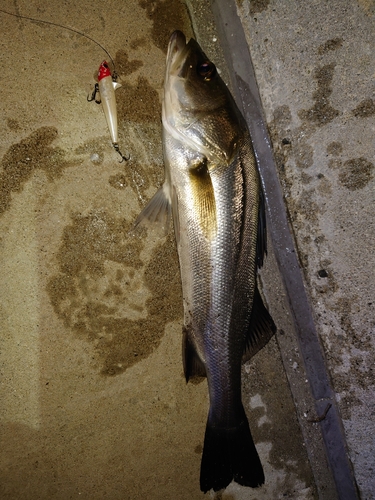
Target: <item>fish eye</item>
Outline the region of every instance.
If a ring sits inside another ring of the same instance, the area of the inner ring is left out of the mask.
[[[203,77],[204,81],[209,81],[216,73],[216,69],[215,65],[211,62],[209,60],[198,65],[197,70],[198,74]]]

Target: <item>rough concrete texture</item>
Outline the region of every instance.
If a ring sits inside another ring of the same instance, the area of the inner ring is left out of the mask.
[[[177,258],[172,236],[161,239],[147,231],[135,235],[130,231],[133,220],[163,180],[161,133],[161,98],[167,43],[173,29],[182,29],[190,37],[192,30],[186,6],[177,0],[154,1],[86,0],[79,2],[3,2],[1,8],[32,18],[63,24],[88,34],[112,54],[122,87],[116,91],[120,132],[119,145],[132,159],[122,164],[112,147],[102,108],[86,100],[94,85],[98,66],[107,55],[89,39],[58,27],[0,14],[3,28],[1,40],[2,90],[0,130],[1,189],[1,396],[0,497],[6,499],[196,499],[205,497],[199,490],[199,470],[208,405],[206,383],[186,385],[182,373],[181,350],[182,303]],[[225,499],[314,498],[316,490],[276,340],[244,367],[244,402],[267,477],[266,487],[256,491],[233,484],[215,497]]]
[[[374,166],[375,162],[375,110],[374,59],[375,5],[373,1],[291,2],[281,0],[254,2],[244,0],[237,4],[247,36],[275,154],[279,174],[302,267],[313,306],[316,325],[324,348],[329,369],[343,421],[350,456],[362,499],[375,499],[374,469],[375,465],[374,340],[375,255],[373,249],[375,231],[373,211],[375,196]]]

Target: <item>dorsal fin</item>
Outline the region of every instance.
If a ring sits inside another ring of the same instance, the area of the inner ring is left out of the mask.
[[[265,200],[263,190],[260,185],[259,201],[258,220],[257,236],[256,255],[256,259],[257,267],[261,268],[263,265],[264,258],[267,253],[267,234],[266,221],[265,204]]]

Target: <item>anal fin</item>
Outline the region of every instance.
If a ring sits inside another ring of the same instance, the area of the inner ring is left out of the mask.
[[[182,348],[183,362],[184,374],[187,383],[191,378],[198,377],[206,377],[206,369],[203,362],[198,355],[194,346],[189,336],[188,329],[184,327],[183,332],[183,343]]]

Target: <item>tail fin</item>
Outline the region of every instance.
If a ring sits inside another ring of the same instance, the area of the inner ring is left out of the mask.
[[[241,485],[255,488],[263,484],[265,479],[263,469],[251,435],[249,425],[243,409],[243,418],[238,426],[230,428],[220,428],[215,426],[208,420],[205,434],[204,447],[201,465],[200,482],[200,488],[205,493],[211,489],[215,491],[226,488],[233,479]]]

